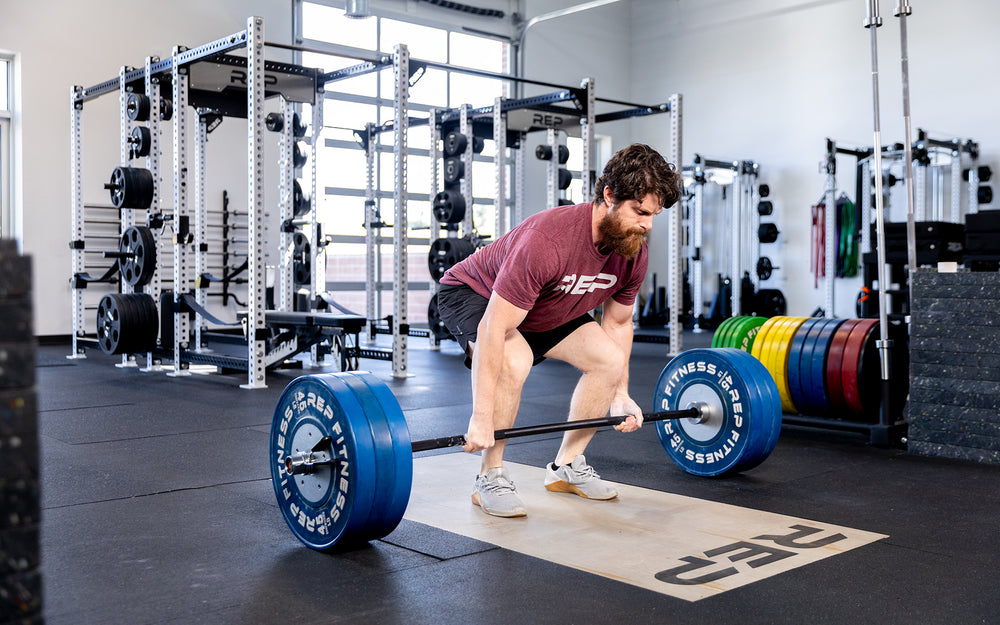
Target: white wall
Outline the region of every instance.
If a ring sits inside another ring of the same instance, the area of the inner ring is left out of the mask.
[[[811,207],[823,193],[824,177],[818,170],[828,136],[849,147],[873,145],[870,33],[863,26],[865,2],[840,0],[631,0],[632,98],[639,100],[658,97],[661,92],[680,91],[684,98],[684,160],[689,163],[695,152],[711,158],[751,159],[761,163],[761,182],[770,183],[780,243],[763,247],[781,269],[764,285],[784,291],[790,315],[807,315],[823,303],[823,283],[815,290],[809,270]],[[1000,40],[993,31],[1000,20],[1000,4],[984,0],[958,0],[951,2],[912,2],[913,15],[908,19],[911,103],[914,134],[918,126],[941,138],[974,138],[982,148],[981,162],[996,167],[1000,151],[1000,128],[993,119],[1000,84],[990,71],[992,61],[1000,57]],[[899,20],[891,15],[896,2],[883,0],[879,3],[884,25],[878,32],[882,142],[888,144],[903,140]],[[835,284],[837,316],[853,316],[860,281],[839,279]],[[840,159],[840,187],[854,197],[853,159]],[[664,130],[652,128],[648,138],[654,143],[666,136]],[[647,139],[636,131],[634,140]]]
[[[864,3],[845,0],[626,0],[537,25],[526,35],[526,76],[572,86],[588,75],[595,78],[599,96],[642,102],[662,102],[674,92],[684,94],[684,160],[688,163],[695,152],[714,158],[750,158],[762,164],[761,181],[771,185],[781,239],[767,252],[782,269],[766,284],[784,290],[791,314],[808,314],[823,301],[822,287],[814,290],[808,268],[810,207],[822,194],[824,178],[817,170],[827,136],[853,147],[872,144],[869,32],[862,28]],[[69,333],[70,211],[69,86],[90,85],[116,76],[120,64],[141,65],[147,55],[168,55],[173,45],[195,46],[244,28],[249,14],[264,16],[266,38],[288,41],[291,31],[291,3],[286,0],[220,0],[210,3],[182,0],[172,3],[45,0],[33,3],[6,3],[0,23],[0,47],[21,54],[23,249],[35,259],[36,334],[52,335]],[[1000,58],[1000,41],[991,30],[1000,20],[1000,5],[984,0],[959,0],[947,3],[916,3],[909,24],[913,124],[942,137],[970,137],[980,142],[983,163],[997,165],[1000,127],[990,122],[1000,86],[989,74],[990,59]],[[117,113],[111,95],[84,108],[85,201],[107,202],[102,185],[118,160]],[[217,202],[223,188],[228,188],[235,204],[245,201],[245,124],[229,119],[209,138],[209,203]],[[902,140],[898,20],[891,15],[893,2],[881,1],[885,26],[879,30],[883,143]],[[599,133],[611,135],[616,150],[631,141],[644,141],[666,153],[670,139],[664,115],[599,126]],[[404,0],[375,0],[372,7],[427,19],[441,11]],[[579,4],[578,0],[522,0],[521,15],[526,18]],[[542,166],[528,169],[529,213],[544,209]],[[852,315],[858,280],[837,280],[837,315]],[[841,186],[853,196],[853,175],[843,160]],[[511,11],[513,0],[475,3]],[[654,228],[653,245],[665,234],[665,222]],[[666,268],[653,265],[650,270],[665,274]],[[528,142],[529,164],[535,143]],[[548,91],[537,87],[526,94]]]
[[[196,0],[177,0],[173,2],[95,0],[80,2],[65,0],[44,0],[37,2],[4,2],[0,24],[0,47],[21,54],[21,117],[22,127],[23,251],[33,257],[34,277],[35,334],[42,336],[70,334],[71,328],[69,276],[72,270],[68,245],[71,235],[70,146],[69,94],[72,85],[90,86],[117,76],[121,65],[142,66],[147,55],[168,56],[174,45],[196,46],[244,29],[249,15],[264,17],[265,38],[288,42],[291,37],[291,3],[286,0],[216,0],[207,3]],[[84,201],[108,203],[108,195],[102,186],[119,160],[117,97],[110,94],[85,105],[83,119],[84,153]],[[209,139],[209,172],[216,182],[209,187],[208,202],[220,202],[222,188],[230,189],[234,207],[246,200],[246,122],[228,120]],[[169,156],[164,169],[165,185],[172,184]]]
[[[528,30],[524,40],[525,77],[567,86],[578,86],[584,78],[593,78],[598,97],[628,101],[633,76],[629,59],[630,49],[627,40],[631,22],[628,0],[540,22]],[[534,158],[535,145],[545,142],[545,132],[529,134],[526,149],[525,216],[547,209],[545,195],[545,166]],[[581,4],[579,0],[525,0],[525,20]],[[613,149],[619,149],[628,143],[630,128],[628,120],[597,125],[597,133],[613,137]],[[557,89],[526,85],[524,94],[528,96],[552,92]],[[623,108],[599,103],[598,113]],[[654,95],[652,102],[664,102],[669,94]],[[589,201],[593,198],[573,196],[574,201]]]
[[[72,85],[90,86],[117,76],[121,65],[141,66],[147,56],[168,56],[175,45],[196,46],[245,28],[248,15],[264,17],[266,39],[286,42],[291,39],[292,4],[290,0],[180,0],[167,4],[148,0],[71,2],[67,0],[42,0],[32,3],[5,3],[0,24],[0,47],[20,54],[22,75],[20,120],[22,133],[23,251],[34,258],[35,332],[40,336],[68,334],[71,330],[70,299],[70,254],[67,244],[72,235],[71,220],[69,94]],[[525,71],[531,77],[573,86],[589,75],[596,79],[600,95],[625,98],[630,88],[626,39],[630,21],[626,1],[611,9],[601,9],[541,24],[525,38],[531,58]],[[83,201],[107,204],[108,197],[102,185],[119,161],[117,97],[109,94],[85,104],[83,118]],[[408,0],[372,0],[372,10],[382,15],[432,24],[455,22],[485,32],[508,36],[514,29],[513,13],[518,10],[524,19],[577,3],[563,0],[472,0],[466,3],[504,10],[509,17],[502,20],[479,18]],[[246,203],[245,122],[227,119],[208,139],[208,208],[219,205],[223,188],[228,190],[234,208]],[[540,165],[534,175],[528,213],[545,208]],[[167,148],[162,171],[163,207],[169,209],[172,171],[171,152]],[[627,121],[600,131],[627,135]],[[268,59],[289,60],[289,55],[268,51]],[[272,139],[267,139],[265,158],[275,150]],[[169,124],[162,135],[169,147]]]

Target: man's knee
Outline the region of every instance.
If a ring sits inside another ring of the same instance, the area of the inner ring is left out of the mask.
[[[521,339],[519,340],[508,340],[504,352],[504,360],[500,375],[506,384],[520,386],[526,381],[530,372],[534,358],[531,348]]]
[[[627,359],[623,350],[616,344],[611,341],[608,341],[600,346],[595,356],[595,363],[594,372],[617,380],[624,372],[627,365]]]

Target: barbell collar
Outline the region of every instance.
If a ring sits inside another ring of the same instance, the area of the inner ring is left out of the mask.
[[[285,465],[286,471],[289,475],[310,474],[315,472],[318,467],[334,464],[338,461],[332,458],[329,452],[320,452],[306,451],[290,455],[285,460]]]
[[[494,434],[494,440],[499,440],[608,426],[619,425],[627,419],[627,415],[563,422],[496,430]],[[693,402],[685,410],[648,413],[642,415],[644,422],[649,421],[675,420],[688,418],[693,419],[704,419],[703,412],[708,412],[709,406],[700,402]],[[464,435],[459,435],[412,442],[411,446],[413,453],[465,445],[467,441]],[[712,418],[710,413],[706,418]]]
[[[315,472],[318,467],[334,464],[339,461],[333,456],[331,448],[332,437],[325,436],[310,450],[292,454],[285,458],[285,468],[288,475],[310,474]]]

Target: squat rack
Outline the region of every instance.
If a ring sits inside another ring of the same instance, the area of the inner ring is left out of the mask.
[[[487,124],[497,145],[495,195],[497,233],[523,218],[523,153],[519,150],[515,159],[513,215],[505,220],[506,207],[511,207],[511,199],[506,197],[505,146],[518,146],[523,135],[532,130],[548,130],[572,120],[581,127],[585,145],[582,172],[584,198],[589,197],[596,179],[593,130],[596,123],[659,113],[670,113],[671,149],[667,160],[679,165],[681,157],[681,96],[675,93],[668,102],[651,106],[597,97],[592,79],[586,79],[579,88],[444,63],[405,58],[405,74],[399,74],[399,48],[393,57],[332,45],[322,48],[276,43],[268,43],[277,48],[358,59],[363,63],[322,74],[321,79],[324,83],[378,71],[391,66],[396,74],[396,93],[393,122],[378,126],[371,124],[355,132],[366,155],[366,292],[367,314],[370,319],[376,316],[377,269],[376,262],[382,224],[375,207],[377,194],[374,188],[374,138],[378,133],[396,130],[393,148],[395,177],[393,314],[390,331],[393,337],[392,359],[394,377],[406,377],[406,337],[412,333],[406,315],[408,280],[405,255],[407,240],[405,192],[399,185],[405,184],[406,132],[409,127],[427,124],[432,125],[431,172],[431,198],[437,193],[437,145],[442,125],[457,124],[461,132],[471,138],[478,124]],[[498,98],[492,106],[473,109],[466,105],[457,109],[433,110],[427,118],[409,117],[407,92],[409,75],[427,68],[444,69],[476,76],[560,89],[556,93],[513,100]],[[679,211],[675,211],[669,227],[671,302],[682,298]],[[682,350],[678,306],[671,306],[670,343],[674,353]],[[462,180],[462,193],[468,207],[466,231],[471,233],[472,193],[468,180]],[[521,125],[508,119],[510,114],[518,110],[534,116],[533,121],[519,130],[510,130]],[[596,114],[596,102],[628,107],[623,110]],[[467,151],[466,171],[471,173],[472,145],[470,141]],[[363,350],[364,356],[385,359],[375,350]],[[549,173],[549,186],[553,188],[556,171]],[[556,103],[571,101],[575,107],[559,107]],[[375,328],[370,324],[369,340],[374,338]],[[436,225],[432,216],[432,236]]]
[[[174,173],[174,203],[172,215],[163,216],[174,226],[174,285],[173,344],[171,350],[157,350],[155,355],[173,358],[174,370],[170,375],[186,375],[189,362],[204,362],[232,367],[233,360],[193,352],[187,344],[190,331],[187,315],[179,311],[193,303],[184,295],[194,281],[189,257],[194,239],[189,228],[187,145],[188,128],[183,114],[188,104],[191,70],[199,62],[212,61],[246,67],[244,76],[247,101],[245,113],[248,121],[248,257],[249,287],[248,310],[244,320],[248,354],[246,361],[248,380],[244,388],[264,388],[266,367],[294,352],[294,345],[284,343],[268,354],[265,290],[264,244],[265,232],[262,179],[265,82],[265,71],[285,70],[309,81],[314,113],[314,130],[323,125],[315,98],[325,83],[393,66],[395,77],[394,120],[394,265],[395,289],[393,336],[393,375],[406,376],[406,258],[406,163],[410,61],[406,45],[397,45],[393,55],[360,55],[363,64],[323,74],[316,70],[264,61],[264,46],[306,51],[325,51],[263,41],[263,19],[250,16],[246,29],[196,48],[175,47],[169,59],[148,59],[144,69],[121,68],[118,78],[88,88],[74,87],[71,92],[71,129],[73,192],[73,275],[84,273],[81,115],[84,102],[115,90],[119,93],[123,137],[128,126],[126,119],[126,93],[141,83],[149,95],[153,112],[160,109],[156,84],[169,74],[174,106],[179,113],[173,116]],[[680,153],[679,132],[680,98],[675,95],[667,106],[644,107],[611,100],[603,101],[630,106],[636,111],[605,114],[607,120],[669,110],[673,113],[671,161],[678,162]],[[73,289],[73,357],[82,357],[84,341],[82,288]],[[414,66],[447,68],[477,75],[543,85],[549,83],[431,62],[415,61]],[[204,184],[202,175],[195,176],[197,206],[195,232],[203,235]],[[587,193],[595,177],[592,149],[584,156],[584,182]],[[199,149],[196,153],[196,167],[204,165],[204,140],[207,130],[200,119],[198,131]],[[288,276],[280,278],[279,300],[283,306],[289,305]],[[134,216],[128,210],[121,217],[121,231],[134,224]],[[158,185],[154,184],[151,212],[158,212],[160,202]],[[287,183],[287,145],[283,145],[282,181]],[[283,223],[287,222],[288,190],[281,199]],[[158,149],[147,162],[156,179]],[[224,53],[245,48],[247,57],[227,57]],[[147,369],[157,368],[153,352],[149,351]],[[294,110],[287,97],[284,103],[286,115]],[[126,147],[123,141],[121,162],[127,165]],[[318,276],[313,276],[312,293],[319,287]],[[289,241],[282,235],[282,257]],[[588,101],[587,111],[594,114],[593,100]],[[679,349],[679,330],[674,323],[678,338],[672,344]],[[159,291],[156,280],[147,290]],[[123,356],[123,365],[131,364],[129,355]]]
[[[73,212],[73,357],[83,357],[83,345],[88,342],[83,329],[83,290],[88,282],[107,281],[87,279],[84,255],[86,251],[82,186],[82,112],[84,103],[106,93],[119,92],[122,166],[127,167],[131,156],[124,137],[128,136],[127,94],[138,91],[149,98],[151,112],[149,133],[151,148],[145,160],[153,182],[148,216],[159,224],[169,223],[173,231],[173,315],[162,314],[173,322],[171,345],[147,351],[147,370],[159,370],[159,357],[173,359],[173,376],[187,375],[190,363],[202,363],[248,371],[246,388],[264,388],[266,368],[310,346],[317,357],[316,341],[350,328],[353,320],[291,315],[292,277],[290,226],[309,225],[304,234],[312,250],[321,250],[316,221],[316,143],[322,123],[322,107],[317,105],[317,95],[323,93],[320,70],[264,60],[263,19],[250,16],[246,29],[194,49],[175,47],[168,59],[147,58],[143,69],[121,68],[118,78],[88,88],[74,87],[71,91],[71,136]],[[247,359],[205,353],[200,349],[205,316],[217,322],[205,309],[205,286],[214,279],[206,273],[205,146],[208,132],[224,115],[248,118],[248,156],[247,267],[249,274],[247,311],[243,319]],[[284,123],[279,143],[281,232],[276,293],[279,309],[266,314],[265,237],[267,231],[263,202],[263,161],[264,99],[277,94],[281,99]],[[293,221],[294,142],[299,135],[293,122],[295,104],[312,104],[311,175],[312,189],[309,219]],[[159,179],[159,110],[173,102],[173,213],[162,215]],[[185,113],[189,104],[199,110],[194,157],[194,210],[189,209],[188,125]],[[312,262],[309,283],[311,311],[318,283],[325,282],[322,262]],[[136,222],[133,211],[124,209],[118,221],[121,233]],[[155,272],[145,291],[158,300],[161,289],[159,272]],[[195,348],[190,348],[188,313],[193,311],[201,318],[194,329]],[[163,101],[161,88],[169,79],[172,102]],[[122,366],[135,366],[132,354],[124,354]],[[271,328],[294,328],[271,338]],[[246,57],[225,54],[230,51],[246,49]],[[131,293],[131,287],[123,283],[122,292]]]

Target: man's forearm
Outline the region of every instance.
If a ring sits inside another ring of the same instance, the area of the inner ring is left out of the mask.
[[[629,367],[628,362],[629,362],[633,339],[633,327],[630,319],[625,323],[618,322],[605,318],[602,322],[602,328],[624,353],[626,363],[624,367],[615,392],[619,396],[628,396]]]

